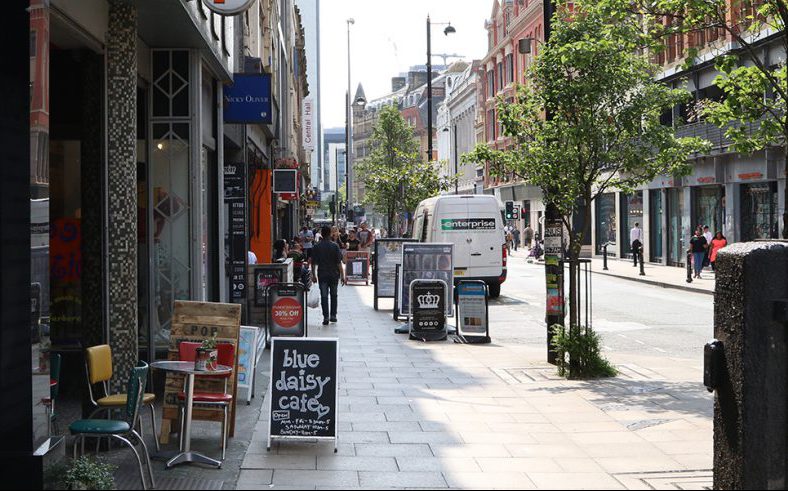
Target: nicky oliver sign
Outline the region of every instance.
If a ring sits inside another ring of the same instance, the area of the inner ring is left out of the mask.
[[[233,77],[233,84],[225,85],[223,90],[224,112],[224,122],[227,123],[272,124],[271,83],[271,74],[259,73],[252,73],[248,74],[236,73]]]

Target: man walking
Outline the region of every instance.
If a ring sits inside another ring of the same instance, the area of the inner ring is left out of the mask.
[[[642,231],[639,227],[639,223],[637,221],[632,229],[631,228],[630,235],[631,251],[632,251],[634,262],[633,266],[637,268],[639,254],[641,250],[642,244]]]
[[[514,241],[514,250],[517,251],[519,247],[520,243],[521,233],[518,228],[514,228],[513,232],[512,233]]]
[[[329,321],[333,323],[337,323],[337,310],[338,284],[341,279],[343,286],[346,282],[345,275],[342,265],[342,253],[336,242],[326,239],[319,242],[312,249],[312,261],[311,265],[313,281],[317,281],[320,289],[323,320],[322,325],[328,325]],[[327,238],[331,236],[331,227],[323,226],[321,230],[321,236]]]
[[[710,245],[713,238],[713,235],[709,229],[708,225],[704,225],[703,230],[703,235],[706,240],[708,246]],[[704,258],[703,263],[703,267],[707,267],[710,266],[710,253],[711,251],[708,247],[706,251],[706,255]]]

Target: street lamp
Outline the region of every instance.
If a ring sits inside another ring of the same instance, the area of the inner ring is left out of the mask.
[[[454,140],[453,144],[454,164],[455,193],[455,195],[459,195],[458,188],[459,177],[458,172],[458,159],[457,132],[457,127],[456,123],[453,123],[453,136]],[[449,132],[449,128],[447,126],[442,130],[445,132]]]
[[[350,35],[350,28],[355,22],[353,18],[346,19],[347,27],[347,52],[348,60],[347,64],[348,68],[346,100],[346,144],[345,157],[346,163],[346,196],[345,209],[348,210],[351,202],[352,157],[352,126],[351,97],[350,93],[351,87],[351,58]]]
[[[427,29],[427,100],[428,104],[427,111],[427,119],[428,123],[427,127],[428,139],[428,162],[432,162],[433,152],[432,129],[432,89],[431,36],[431,25],[444,25],[448,26],[444,30],[445,35],[456,33],[456,29],[452,26],[450,22],[446,23],[431,23],[429,15],[428,14],[426,23]]]

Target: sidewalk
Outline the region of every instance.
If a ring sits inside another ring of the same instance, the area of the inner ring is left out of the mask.
[[[323,328],[313,321],[309,328],[312,336],[337,336],[340,340],[340,394],[338,404],[339,453],[334,455],[331,443],[275,443],[270,453],[266,451],[268,411],[262,410],[242,465],[237,489],[294,489],[379,488],[654,489],[663,488],[700,489],[711,486],[712,446],[712,398],[701,385],[702,369],[698,361],[612,353],[611,360],[622,372],[617,378],[595,381],[567,381],[556,377],[554,367],[543,363],[544,346],[532,344],[499,344],[469,345],[446,342],[421,343],[392,332],[400,324],[393,321],[390,310],[373,311],[371,285],[340,288],[340,323]],[[268,372],[268,364],[263,362],[260,370]],[[383,301],[383,308],[390,308],[391,301]]]
[[[608,270],[603,270],[603,260],[598,257],[593,257],[591,266],[594,273],[651,284],[657,286],[714,295],[715,274],[709,267],[702,272],[702,279],[693,279],[692,283],[686,283],[686,268],[677,267],[646,263],[644,267],[645,276],[639,276],[640,268],[633,267],[633,261],[614,258],[608,258]],[[522,248],[510,256],[513,260],[525,260],[527,252]]]

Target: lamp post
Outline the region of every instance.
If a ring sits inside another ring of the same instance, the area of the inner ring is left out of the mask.
[[[432,162],[433,152],[432,129],[432,89],[431,36],[431,22],[428,14],[426,22],[427,32],[427,104],[428,102],[427,113],[428,152],[427,161]],[[456,29],[450,23],[433,23],[436,25],[448,25],[444,30],[444,34],[447,36],[451,33],[456,33]]]
[[[347,65],[348,69],[346,101],[346,149],[345,153],[346,159],[346,194],[345,209],[348,211],[350,203],[352,203],[351,197],[352,193],[351,183],[352,177],[352,157],[353,153],[352,144],[352,126],[351,97],[350,93],[351,89],[351,56],[350,33],[350,26],[356,23],[352,17],[346,20],[347,26],[347,52],[348,60]]]

